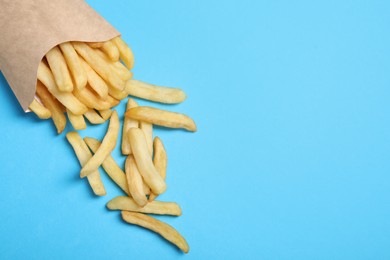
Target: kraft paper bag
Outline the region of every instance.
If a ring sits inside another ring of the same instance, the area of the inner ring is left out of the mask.
[[[27,111],[28,107],[33,100],[35,95],[38,65],[41,60],[48,51],[55,46],[61,43],[69,41],[99,42],[109,40],[121,34],[83,0],[0,0],[0,69],[12,89],[24,111]]]

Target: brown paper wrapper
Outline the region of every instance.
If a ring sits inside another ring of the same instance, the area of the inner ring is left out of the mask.
[[[37,75],[37,69],[40,61],[49,50],[58,44],[69,41],[99,42],[109,40],[121,34],[95,11],[83,0],[0,0],[0,68],[23,109],[27,110],[35,95]]]

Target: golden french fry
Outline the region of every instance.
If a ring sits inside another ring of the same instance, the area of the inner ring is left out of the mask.
[[[101,124],[105,122],[106,120],[103,119],[95,110],[91,109],[89,109],[84,115],[91,124]]]
[[[150,107],[146,106],[140,106],[138,107],[132,108],[125,112],[125,116],[131,118],[141,121],[148,122],[153,124],[171,128],[183,128],[189,131],[195,132],[197,129],[194,121],[189,117],[183,114],[168,111]]]
[[[106,100],[109,104],[110,102],[110,108],[117,106],[120,102],[120,101],[114,98],[109,95]]]
[[[140,121],[139,124],[139,128],[144,132],[148,148],[148,150],[151,157],[153,154],[153,125],[150,123],[142,121]]]
[[[73,42],[73,46],[80,56],[84,58],[84,59],[106,82],[110,84],[110,86],[116,89],[122,91],[125,87],[125,83],[112,69],[109,63],[97,53],[95,49],[90,48],[87,44],[80,42]]]
[[[80,173],[80,177],[84,177],[97,170],[104,161],[110,154],[116,145],[118,135],[119,127],[119,120],[118,115],[116,111],[114,111],[111,116],[109,125],[108,130],[103,140],[101,145],[94,155],[83,167]]]
[[[139,172],[133,156],[129,155],[126,160],[125,167],[126,176],[129,190],[130,193],[136,203],[137,204],[142,207],[146,205],[148,201],[144,192],[143,187],[143,181],[141,176]]]
[[[54,97],[74,114],[79,115],[83,114],[89,109],[85,105],[80,102],[72,93],[64,92],[60,92],[56,84],[53,76],[50,70],[44,62],[40,62],[37,75],[38,79],[45,85],[47,89]]]
[[[89,42],[87,43],[90,47],[95,49],[100,48],[102,47],[104,42]]]
[[[73,92],[74,96],[83,103],[89,108],[97,109],[98,110],[103,110],[108,109],[113,106],[112,105],[107,99],[105,100],[100,99],[100,98],[93,93],[90,89],[88,85],[86,85],[88,86],[82,89],[75,89]]]
[[[154,85],[143,82],[137,80],[131,79],[126,82],[126,90],[129,95],[152,101],[157,102],[169,104],[182,103],[186,98],[186,94],[181,89],[175,88],[171,88],[159,86]]]
[[[95,52],[109,64],[112,71],[118,75],[122,80],[126,81],[132,78],[133,74],[119,61],[117,61],[113,62],[104,52],[98,49],[96,49]]]
[[[36,92],[43,104],[51,113],[52,119],[57,130],[58,135],[59,134],[65,129],[66,125],[66,118],[64,114],[62,105],[52,96],[44,85],[39,81],[37,81]]]
[[[129,80],[133,77],[133,73],[126,68],[120,61],[116,61],[118,62],[114,62],[111,64],[113,69],[114,69],[120,78],[125,81],[125,82]]]
[[[68,66],[68,68],[73,78],[76,88],[81,89],[85,87],[87,83],[87,75],[84,69],[81,64],[81,58],[80,58],[70,42],[66,42],[59,45]]]
[[[166,185],[165,182],[154,167],[148,148],[145,136],[142,130],[138,128],[130,128],[128,132],[131,147],[138,169],[147,185],[149,186],[154,193],[159,194],[163,193],[166,189]]]
[[[146,183],[142,177],[142,181],[143,189],[145,195],[149,195],[151,194],[151,190],[150,188]]]
[[[99,110],[99,113],[101,117],[105,120],[108,120],[111,116],[113,111],[110,109],[106,109],[104,110]]]
[[[112,157],[113,156],[108,156],[104,161],[102,165],[104,169],[108,175],[124,192],[130,196],[130,195],[125,174]],[[92,151],[94,153],[96,153],[99,148],[101,144],[97,139],[86,137],[84,140]]]
[[[122,100],[128,96],[127,92],[124,90],[122,91],[112,88],[110,84],[108,91],[109,93],[109,95],[118,100]]]
[[[171,226],[150,216],[140,213],[131,212],[127,211],[121,211],[123,220],[128,223],[140,226],[148,229],[155,232],[160,235],[168,241],[175,245],[179,248],[185,253],[189,253],[189,245],[181,234],[175,229]]]
[[[102,51],[109,57],[111,61],[115,62],[118,61],[120,56],[119,51],[115,44],[110,41],[105,41],[107,42],[104,42],[102,47],[101,48]]]
[[[125,63],[128,69],[130,70],[133,68],[134,64],[134,57],[133,53],[127,44],[119,37],[119,36],[111,40],[117,47],[119,51],[121,60]]]
[[[66,138],[73,148],[81,166],[83,166],[89,161],[92,156],[92,154],[83,140],[77,132],[70,132],[66,134]],[[106,195],[106,192],[103,184],[101,180],[99,171],[97,170],[87,176],[88,181],[95,194],[99,196],[103,196]]]
[[[49,110],[38,101],[34,98],[33,102],[30,104],[29,109],[33,112],[41,119],[47,119],[51,118],[51,114],[50,110]]]
[[[80,58],[81,64],[86,73],[89,86],[103,99],[107,97],[108,95],[108,86],[104,80],[92,69],[88,63],[83,60],[85,59]]]
[[[166,178],[167,160],[167,154],[164,146],[160,138],[156,137],[155,137],[153,142],[154,154],[153,162],[155,167],[157,171],[165,181]],[[149,197],[149,201],[153,201],[158,195],[151,193]]]
[[[75,130],[81,130],[86,129],[87,126],[83,116],[81,115],[76,115],[71,112],[72,111],[67,110],[67,112],[68,118],[71,124]]]
[[[107,203],[107,208],[111,210],[120,210],[136,212],[151,214],[179,216],[183,213],[180,207],[177,203],[171,202],[154,201],[149,203],[143,207],[141,207],[131,198],[123,196],[118,196]]]
[[[131,148],[127,133],[130,128],[135,127],[133,128],[138,128],[139,124],[140,123],[136,120],[130,119],[132,118],[125,117],[124,120],[122,134],[122,140],[121,147],[122,153],[123,155],[127,155],[131,154]],[[127,107],[126,108],[127,110],[133,107],[139,106],[138,105],[135,100],[134,100],[130,98],[127,103]]]
[[[73,88],[73,85],[71,77],[64,57],[60,49],[57,46],[53,48],[45,55],[50,68],[53,74],[54,78],[59,90],[63,92],[72,92]]]

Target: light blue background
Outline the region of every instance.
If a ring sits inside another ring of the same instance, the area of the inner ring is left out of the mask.
[[[0,259],[297,259],[390,259],[390,1],[339,1],[334,0],[312,1],[263,1],[247,0],[208,1],[204,0],[180,1],[95,1],[87,1],[119,30],[136,54],[135,78],[153,83],[181,87],[189,94],[186,103],[164,108],[189,114],[196,119],[199,131],[194,134],[182,131],[157,129],[155,133],[165,142],[169,157],[168,190],[160,199],[179,202],[184,214],[180,217],[159,217],[175,227],[186,237],[191,247],[190,253],[185,255],[153,233],[122,223],[118,213],[105,210],[105,202],[121,193],[107,177],[103,177],[108,193],[105,198],[94,197],[85,181],[78,178],[79,165],[63,134],[57,137],[51,121],[38,121],[34,115],[23,113],[4,79],[0,76],[0,159],[1,165],[0,192]],[[102,138],[105,126],[89,126],[81,135]],[[121,164],[125,160],[116,149],[114,156]],[[125,105],[123,101],[117,110],[122,115]],[[141,100],[140,104],[152,104]]]

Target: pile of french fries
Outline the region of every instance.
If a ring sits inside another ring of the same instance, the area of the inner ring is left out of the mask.
[[[120,121],[117,111],[113,108],[128,96],[169,104],[179,103],[187,99],[185,94],[181,89],[157,86],[133,79],[132,69],[134,65],[134,57],[130,48],[119,36],[109,41],[92,43],[78,42],[65,42],[50,50],[39,64],[37,75],[36,97],[29,107],[40,119],[52,119],[58,133],[63,132],[67,123],[65,111],[71,124],[75,130],[84,130],[87,126],[85,118],[92,124],[101,124],[109,120],[107,131],[102,141],[89,137],[83,138],[75,131],[66,134],[66,138],[73,148],[81,166],[80,177],[87,179],[94,193],[99,197],[107,194],[98,169],[102,167],[111,179],[121,188],[125,196],[119,196],[108,202],[107,208],[111,210],[120,210],[124,221],[131,224],[138,225],[156,232],[186,253],[190,250],[185,239],[171,226],[146,214],[170,215],[177,216],[181,215],[181,208],[177,203],[157,201],[156,198],[166,190],[167,155],[163,143],[159,137],[153,137],[153,124],[169,128],[181,128],[195,132],[196,128],[195,122],[187,115],[146,106],[139,106],[133,98],[128,99],[122,129],[121,152],[127,158],[123,169],[115,161],[111,155],[116,146],[120,130]]]

